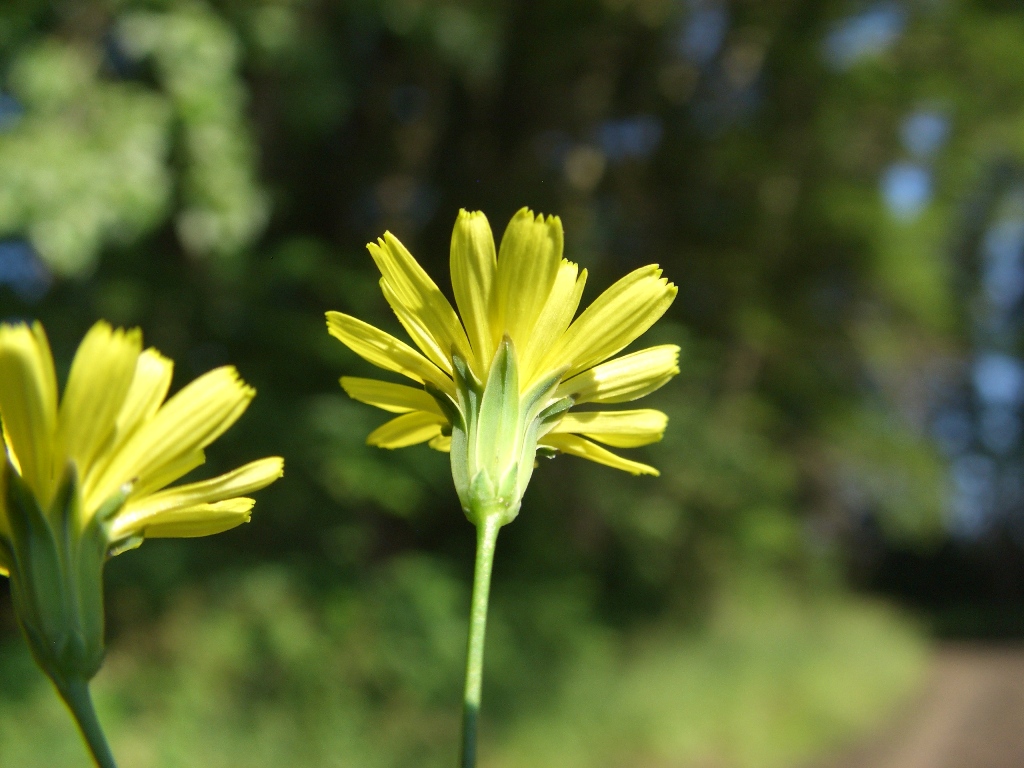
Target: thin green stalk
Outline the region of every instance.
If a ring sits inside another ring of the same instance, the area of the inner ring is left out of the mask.
[[[117,768],[116,763],[96,714],[87,681],[81,679],[67,680],[58,689],[61,696],[67,705],[76,721],[98,768]]]
[[[477,730],[481,698],[483,657],[490,583],[496,540],[501,523],[498,515],[488,515],[477,527],[477,542],[467,655],[463,718],[463,733],[461,768],[476,768]]]

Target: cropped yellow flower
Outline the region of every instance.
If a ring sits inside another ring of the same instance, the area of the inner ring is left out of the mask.
[[[58,406],[56,379],[49,345],[41,325],[0,325],[0,414],[9,459],[44,510],[49,506],[72,465],[80,486],[83,526],[112,498],[124,493],[124,503],[105,521],[111,543],[118,548],[146,537],[200,536],[221,532],[247,521],[254,501],[243,496],[265,486],[282,475],[283,460],[276,457],[259,460],[217,478],[160,490],[206,461],[203,450],[241,417],[255,393],[229,365],[201,376],[164,403],[171,382],[173,363],[152,348],[142,349],[140,331],[116,329],[100,321],[87,333],[73,361],[63,399]],[[0,506],[0,536],[9,529],[6,511]]]
[[[651,409],[569,411],[570,407],[589,403],[602,405],[628,402],[654,391],[678,373],[678,346],[656,346],[609,360],[658,321],[677,293],[655,264],[640,268],[620,279],[575,318],[588,273],[563,258],[563,232],[559,218],[537,216],[524,207],[511,220],[497,253],[489,224],[483,213],[460,211],[451,242],[451,280],[459,314],[399,240],[389,233],[367,247],[380,271],[382,292],[419,351],[377,328],[340,312],[327,312],[328,331],[367,361],[415,381],[419,386],[343,376],[341,384],[350,397],[399,415],[370,434],[367,442],[387,449],[427,442],[437,450],[452,451],[453,474],[464,507],[472,520],[474,506],[505,505],[510,520],[515,514],[533,468],[535,452],[571,454],[636,474],[658,474],[653,467],[620,456],[597,443],[616,448],[632,448],[660,440],[668,420],[663,413]]]
[[[102,663],[102,565],[108,557],[140,544],[144,538],[198,536],[221,532],[248,520],[254,501],[246,495],[267,485],[282,475],[282,458],[260,459],[216,478],[164,488],[204,462],[204,449],[239,418],[255,394],[230,366],[205,373],[165,402],[172,376],[172,362],[153,349],[143,349],[139,330],[124,330],[99,322],[88,332],[74,356],[63,396],[59,402],[53,359],[42,325],[0,325],[0,409],[6,458],[0,489],[0,573],[10,575],[16,613],[37,660],[60,687],[70,679],[89,679]]]

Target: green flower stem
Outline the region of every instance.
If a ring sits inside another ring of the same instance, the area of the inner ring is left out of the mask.
[[[94,759],[98,768],[117,768],[114,758],[96,714],[90,692],[88,682],[82,679],[71,679],[58,686],[59,692],[75,719]]]
[[[476,763],[477,729],[481,699],[482,673],[490,581],[497,537],[501,524],[500,514],[483,515],[477,527],[477,545],[468,642],[463,717],[463,732],[461,768],[475,768]]]

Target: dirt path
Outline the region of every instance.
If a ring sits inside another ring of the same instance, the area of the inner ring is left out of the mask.
[[[922,694],[894,719],[886,735],[836,760],[822,764],[819,768],[1024,768],[1024,647],[992,647],[963,645],[946,647],[938,652],[929,682]]]

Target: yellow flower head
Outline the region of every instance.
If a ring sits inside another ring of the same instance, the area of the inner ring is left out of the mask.
[[[654,468],[622,457],[597,444],[628,449],[660,440],[668,418],[655,409],[571,412],[570,407],[586,403],[605,404],[628,402],[654,391],[678,372],[678,346],[660,345],[609,360],[656,322],[672,303],[677,291],[655,264],[638,269],[618,281],[575,318],[587,273],[563,258],[563,232],[559,218],[536,216],[525,207],[512,218],[497,253],[489,224],[483,213],[460,211],[451,243],[451,280],[459,314],[407,250],[390,232],[368,248],[382,275],[380,284],[386,299],[420,351],[376,328],[340,312],[327,312],[328,331],[369,362],[417,381],[418,387],[344,376],[341,385],[351,397],[399,415],[370,434],[368,443],[389,449],[427,442],[437,450],[452,452],[453,475],[465,511],[474,520],[499,507],[506,521],[514,517],[533,468],[535,452],[572,454],[636,474],[658,474]]]
[[[204,448],[231,426],[245,410],[254,394],[231,367],[218,368],[198,378],[165,402],[172,376],[172,362],[151,348],[143,350],[139,329],[125,331],[100,321],[88,332],[74,357],[63,396],[59,402],[53,359],[42,325],[0,324],[0,413],[6,457],[0,490],[0,573],[11,575],[16,612],[35,656],[52,677],[91,677],[102,656],[102,564],[108,557],[138,545],[147,537],[199,536],[224,531],[248,520],[254,501],[244,495],[267,485],[282,475],[282,458],[260,459],[217,478],[164,488],[204,462]]]

